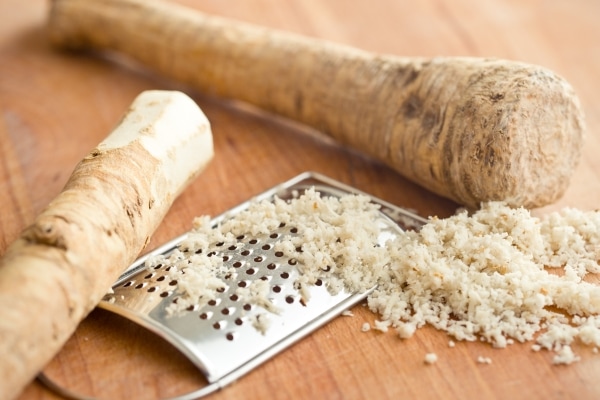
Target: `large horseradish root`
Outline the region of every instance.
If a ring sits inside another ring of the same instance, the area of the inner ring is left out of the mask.
[[[570,85],[554,73],[542,67],[512,61],[471,58],[446,58],[422,59],[373,54],[350,47],[210,16],[168,2],[139,0],[54,0],[49,19],[49,33],[54,43],[61,48],[106,50],[120,52],[167,76],[211,94],[241,100],[308,125],[385,163],[404,176],[436,193],[468,206],[478,207],[481,201],[504,201],[513,206],[538,207],[552,203],[563,195],[579,160],[583,141],[584,124],[579,102]]]

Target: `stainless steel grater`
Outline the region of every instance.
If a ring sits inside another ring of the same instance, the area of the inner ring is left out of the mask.
[[[225,264],[236,269],[236,275],[220,277],[227,282],[227,287],[219,293],[219,297],[201,308],[191,307],[181,314],[168,315],[166,308],[178,299],[177,281],[169,272],[170,266],[159,264],[149,269],[144,265],[148,258],[157,255],[169,255],[187,236],[182,235],[136,261],[114,284],[112,293],[106,295],[99,306],[125,317],[159,335],[177,348],[198,367],[207,378],[209,385],[195,392],[176,398],[181,400],[199,398],[227,385],[365,298],[369,292],[359,293],[342,292],[332,295],[319,280],[310,288],[310,301],[304,303],[292,284],[299,273],[295,259],[291,259],[274,250],[274,244],[282,235],[294,233],[294,226],[282,226],[268,234],[254,237],[240,236],[235,246],[225,246],[221,243],[212,244],[210,255],[222,258]],[[311,186],[323,196],[340,196],[350,193],[364,193],[319,174],[307,172],[269,190],[213,219],[213,225],[247,208],[251,201],[271,199],[275,196],[288,200]],[[371,196],[372,201],[380,205],[381,211],[375,223],[381,226],[380,244],[391,238],[402,229],[417,228],[425,222],[423,218]],[[263,334],[252,324],[264,311],[261,307],[241,301],[235,293],[236,288],[246,286],[259,279],[268,281],[270,288],[270,299],[281,311],[277,314],[269,313],[270,325]]]

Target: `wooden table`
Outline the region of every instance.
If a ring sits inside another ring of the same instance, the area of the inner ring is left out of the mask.
[[[180,196],[149,246],[153,247],[187,230],[194,216],[217,214],[305,170],[315,170],[423,215],[451,216],[457,206],[420,188],[378,163],[301,127],[221,99],[211,98],[153,75],[90,56],[58,54],[48,46],[44,29],[49,0],[1,0],[0,9],[0,254],[27,224],[60,191],[75,164],[107,134],[136,95],[146,89],[181,89],[191,94],[212,122],[217,156],[205,172]],[[567,206],[594,209],[600,196],[600,24],[600,2],[593,0],[553,1],[525,0],[423,0],[328,0],[180,0],[185,4],[211,13],[353,45],[370,51],[412,56],[468,55],[517,59],[550,67],[572,83],[579,95],[586,113],[589,132],[582,162],[566,195],[558,203],[535,212],[541,213]],[[392,333],[361,332],[361,325],[377,318],[360,305],[353,309],[355,316],[339,318],[211,398],[216,399],[262,398],[282,399],[295,398],[533,399],[600,398],[600,357],[588,349],[579,349],[583,360],[570,366],[552,366],[550,353],[530,351],[530,344],[515,345],[501,351],[479,343],[461,343],[450,349],[447,335],[426,327],[409,340],[402,340]],[[103,311],[93,311],[45,372],[72,389],[109,399],[151,399],[180,394],[204,383],[198,372],[176,351],[136,326]],[[54,399],[54,395],[35,382],[26,387],[20,399]],[[427,366],[423,361],[427,352],[438,353],[438,363]],[[493,359],[490,365],[476,363],[479,355]],[[32,310],[32,318],[44,310]]]

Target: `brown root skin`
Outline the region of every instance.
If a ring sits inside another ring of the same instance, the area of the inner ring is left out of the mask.
[[[151,216],[129,211],[139,208],[137,195],[141,195],[147,204],[151,195],[148,184],[143,177],[157,168],[156,160],[143,153],[131,153],[140,169],[128,171],[127,179],[133,179],[130,185],[116,183],[123,180],[121,168],[99,178],[95,172],[111,158],[111,152],[107,152],[85,168],[78,168],[64,190],[8,250],[0,266],[0,303],[11,306],[10,316],[3,314],[0,329],[4,343],[18,344],[21,339],[9,336],[27,334],[25,347],[21,344],[14,349],[5,349],[1,369],[4,374],[15,374],[4,381],[11,382],[26,371],[33,359],[43,359],[46,363],[57,349],[70,336],[77,325],[95,306],[125,266],[129,265],[143,248],[148,232],[153,232],[167,210]],[[100,232],[119,232],[115,234],[98,235]],[[34,346],[35,354],[30,353],[30,346]],[[53,317],[44,318],[39,312]],[[32,300],[31,290],[36,293]],[[3,298],[10,293],[11,299]]]
[[[481,201],[502,200],[514,206],[537,207],[555,202],[564,192],[579,160],[584,139],[584,127],[583,116],[577,98],[570,86],[553,72],[540,67],[501,60],[455,59],[450,62],[440,59],[425,63],[414,83],[420,86],[401,103],[400,110],[402,117],[397,120],[387,163],[402,171],[413,180],[420,180],[424,186],[435,192],[472,207],[477,207]],[[447,82],[444,90],[436,88],[440,76],[453,76],[453,83]],[[405,148],[415,149],[413,154],[406,153]]]
[[[192,100],[179,92],[143,92],[134,102],[135,106],[111,135],[77,165],[63,190],[40,214],[10,247],[0,262],[0,368],[0,399],[15,398],[22,389],[57,352],[82,320],[97,304],[122,272],[138,256],[180,192],[206,165],[212,156],[212,138],[208,122]],[[157,152],[157,146],[165,153]]]
[[[514,206],[539,207],[553,202],[563,195],[580,157],[584,127],[581,108],[571,87],[563,79],[540,67],[511,61],[461,58],[418,59],[376,55],[349,47],[209,16],[167,2],[138,0],[55,0],[49,20],[49,32],[54,43],[61,48],[96,49],[120,52],[165,75],[211,94],[241,100],[308,125],[385,163],[406,177],[442,196],[476,209],[482,201],[503,200]]]
[[[68,250],[64,236],[62,234],[63,229],[59,228],[55,229],[55,225],[60,222],[69,224],[69,223],[59,216],[60,217],[52,218],[59,221],[44,221],[38,220],[35,225],[33,225],[23,232],[21,237],[29,244],[36,245],[43,245],[57,248],[62,251]]]

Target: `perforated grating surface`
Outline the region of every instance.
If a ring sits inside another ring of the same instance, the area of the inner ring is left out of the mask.
[[[216,299],[208,301],[204,307],[190,306],[185,310],[198,319],[190,322],[199,330],[204,331],[213,330],[221,332],[228,341],[235,340],[239,335],[240,327],[253,323],[255,318],[265,312],[261,307],[246,301],[236,293],[238,288],[245,288],[251,286],[253,282],[259,280],[269,282],[269,301],[278,308],[300,303],[303,307],[307,305],[292,285],[298,275],[295,259],[284,256],[283,252],[274,250],[274,245],[282,235],[295,233],[295,228],[282,225],[278,231],[255,237],[239,236],[237,244],[226,246],[221,243],[213,243],[207,257],[220,257],[233,273],[229,272],[218,276],[227,284],[224,288],[217,289],[221,296]],[[138,297],[139,293],[143,293],[143,303],[136,305],[137,308],[152,309],[165,298],[174,303],[178,301],[177,289],[178,281],[173,277],[172,266],[168,264],[160,264],[147,271],[141,271],[113,288],[114,292],[111,296],[107,296],[104,300],[118,304],[126,304]],[[322,280],[317,279],[310,284],[318,287],[323,286]],[[177,271],[175,275],[185,273],[185,271]]]

